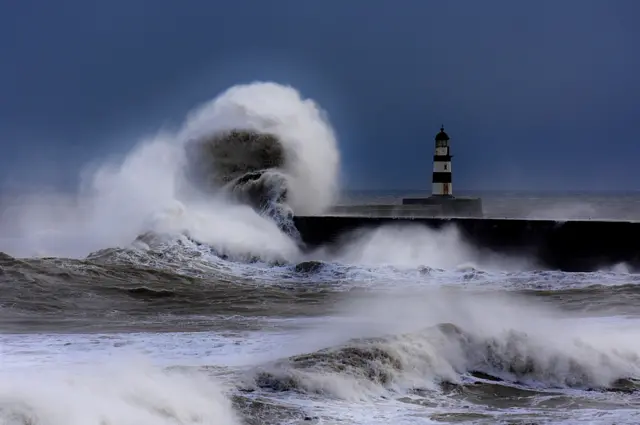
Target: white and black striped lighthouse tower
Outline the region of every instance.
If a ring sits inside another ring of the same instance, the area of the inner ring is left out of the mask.
[[[449,144],[450,139],[443,126],[435,137],[435,145],[434,162],[432,178],[432,196],[424,197],[402,198],[402,205],[408,205],[412,207],[404,211],[395,209],[405,215],[430,216],[481,217],[483,217],[482,202],[480,198],[460,197],[454,197],[452,187],[452,176],[451,161],[452,157]]]
[[[451,158],[449,142],[450,138],[444,130],[444,126],[442,126],[439,133],[435,137],[435,148],[434,163],[432,179],[432,196],[442,196],[451,197],[453,196],[452,185]]]

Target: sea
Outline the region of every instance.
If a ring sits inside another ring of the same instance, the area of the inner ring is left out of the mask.
[[[305,250],[289,222],[292,215],[319,213],[331,203],[389,203],[420,193],[408,191],[345,191],[338,188],[339,140],[320,107],[291,88],[268,82],[234,86],[188,115],[182,128],[140,140],[127,154],[84,171],[77,194],[49,190],[3,199],[0,234],[0,425],[460,424],[639,424],[640,412],[640,277],[621,263],[589,274],[536,269],[528,259],[508,255],[482,256],[452,229],[437,231],[415,226],[385,226],[354,235],[339,247]],[[468,192],[482,197],[487,217],[637,220],[640,215],[640,193],[604,193]],[[195,175],[183,172],[193,168],[183,146],[201,140],[197,157],[215,165]]]

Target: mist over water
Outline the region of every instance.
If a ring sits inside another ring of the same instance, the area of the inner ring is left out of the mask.
[[[588,419],[593,410],[608,423],[634,423],[640,374],[639,279],[621,265],[594,273],[567,273],[539,270],[532,259],[494,253],[468,244],[454,227],[432,230],[410,225],[391,225],[345,235],[338,245],[303,252],[291,221],[292,214],[320,214],[337,201],[340,161],[338,142],[325,111],[292,87],[262,82],[235,86],[191,112],[176,132],[162,132],[140,141],[122,158],[97,163],[82,174],[78,194],[31,193],[6,207],[0,227],[0,337],[0,424],[84,424],[396,423],[455,422],[498,423],[573,422]]]

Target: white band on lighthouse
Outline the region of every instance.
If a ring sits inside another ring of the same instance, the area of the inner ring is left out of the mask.
[[[442,126],[440,131],[435,138],[435,147],[434,162],[432,182],[432,196],[453,196],[452,185],[451,163],[451,159],[449,143],[449,137],[444,131],[444,127]]]

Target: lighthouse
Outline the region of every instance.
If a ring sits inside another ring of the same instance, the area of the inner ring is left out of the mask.
[[[452,187],[452,176],[450,142],[450,138],[442,125],[435,137],[435,148],[433,160],[432,183],[431,195],[426,197],[414,197],[402,199],[403,208],[393,210],[395,214],[423,216],[483,217],[482,202],[481,198],[459,197],[454,197]]]
[[[432,182],[431,195],[420,197],[403,197],[400,205],[395,203],[391,204],[343,205],[332,208],[332,213],[342,215],[347,214],[365,215],[371,217],[459,217],[483,217],[482,201],[480,198],[463,196],[453,197],[452,178],[450,142],[450,138],[442,125],[435,137],[435,148],[433,160]],[[424,167],[428,170],[429,164],[425,161]],[[428,187],[423,190],[428,193]],[[426,169],[423,173],[427,173]]]
[[[435,151],[433,164],[432,185],[432,196],[443,196],[452,197],[453,195],[452,186],[451,157],[449,143],[450,139],[448,135],[444,130],[444,126],[441,126],[440,132],[435,137]]]

